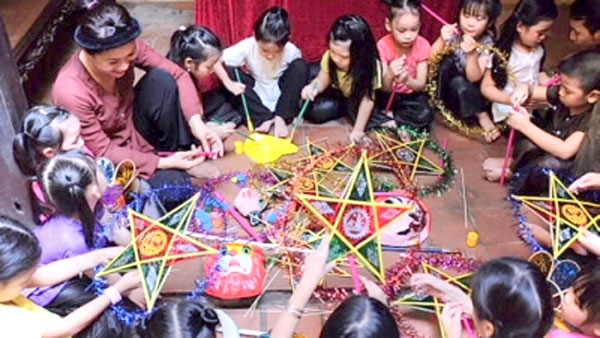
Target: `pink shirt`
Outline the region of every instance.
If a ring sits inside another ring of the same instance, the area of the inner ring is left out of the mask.
[[[406,64],[408,67],[410,77],[416,77],[417,73],[417,65],[428,60],[431,47],[430,43],[424,38],[418,35],[414,42],[410,51],[406,56]],[[384,69],[394,60],[403,56],[399,54],[395,47],[395,42],[392,34],[388,34],[377,42],[377,46]],[[400,93],[411,93],[414,91],[405,84],[393,82],[393,90]]]
[[[134,92],[133,88],[134,78],[133,66],[128,70],[125,76],[117,80],[118,94],[107,93],[89,74],[79,59],[79,53],[76,54],[62,67],[54,83],[52,90],[52,97],[55,104],[63,107],[78,117],[81,123],[81,135],[87,147],[97,156],[108,157],[113,163],[118,163],[125,159],[130,159],[135,163],[141,176],[148,178],[154,173],[158,165],[159,157],[152,153],[153,148],[134,127],[133,114]],[[189,74],[177,65],[156,52],[143,39],[136,39],[136,49],[133,65],[145,68],[161,68],[170,73],[177,83],[181,107],[187,121],[194,115],[203,113],[197,90]]]

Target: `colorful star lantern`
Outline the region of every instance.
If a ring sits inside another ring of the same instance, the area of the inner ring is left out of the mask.
[[[527,196],[513,196],[514,199],[520,201],[537,215],[539,216],[541,220],[548,224],[551,230],[552,240],[552,250],[553,258],[556,259],[560,256],[575,242],[576,242],[581,234],[580,227],[585,228],[596,234],[600,234],[600,226],[598,223],[598,216],[594,217],[590,214],[590,209],[595,209],[600,208],[600,204],[582,201],[578,200],[568,189],[552,171],[549,175],[549,197]]]
[[[338,261],[350,254],[354,255],[362,261],[366,268],[382,281],[384,280],[384,268],[381,250],[380,235],[387,226],[413,208],[409,205],[376,203],[373,194],[373,187],[365,153],[363,154],[353,172],[350,180],[341,198],[317,196],[302,194],[296,195],[303,205],[307,208],[325,225],[331,236],[329,261]]]
[[[442,338],[446,338],[447,336],[441,321],[441,314],[444,303],[440,302],[437,298],[429,295],[418,294],[412,291],[410,291],[401,296],[393,303],[397,305],[406,305],[421,310],[435,313],[437,318],[441,336]],[[447,282],[457,287],[463,291],[469,296],[471,292],[470,285],[470,279],[474,273],[468,273],[457,276],[452,276],[445,272],[426,263],[422,263],[422,269],[424,273],[432,273],[438,276]]]
[[[426,157],[423,152],[426,147],[426,143],[430,141],[426,138],[422,138],[405,142],[399,140],[380,133],[376,133],[377,139],[382,149],[369,157],[369,164],[373,167],[379,167],[391,169],[398,175],[402,181],[413,182],[417,173],[421,173],[431,175],[441,175],[445,172],[439,165]],[[410,168],[410,177],[406,177],[402,168]]]
[[[218,253],[218,250],[202,243],[185,234],[193,215],[194,210],[200,195],[197,194],[156,221],[129,209],[128,214],[131,228],[132,242],[99,272],[97,276],[105,275],[138,268],[148,310],[152,310],[160,292],[174,263],[181,260]]]

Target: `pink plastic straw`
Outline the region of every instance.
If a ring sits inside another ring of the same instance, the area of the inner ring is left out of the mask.
[[[463,326],[467,332],[469,338],[477,338],[477,335],[474,330],[472,325],[468,318],[464,317],[463,317],[461,321]]]
[[[509,134],[507,146],[504,160],[500,178],[500,186],[504,187],[505,183],[505,176],[509,161],[512,156],[514,139],[515,135],[515,130],[511,129]]]
[[[390,109],[395,97],[396,93],[396,91],[392,91],[392,92],[389,99],[385,109],[384,113],[386,113],[391,110]]]
[[[243,216],[237,212],[233,206],[229,205],[221,194],[217,192],[213,192],[215,196],[222,201],[225,206],[227,213],[233,217],[254,239],[259,242],[263,241],[262,239]]]
[[[427,6],[425,4],[421,4],[422,8],[428,13],[435,19],[444,25],[449,25],[449,23],[439,15]]]
[[[353,255],[348,255],[347,257],[350,265],[350,269],[354,286],[356,293],[359,294],[362,292],[362,285],[360,281],[357,266],[357,264]]]

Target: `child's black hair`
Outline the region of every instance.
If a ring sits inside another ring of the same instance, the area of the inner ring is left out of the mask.
[[[220,39],[209,29],[203,26],[195,25],[191,25],[177,30],[172,36],[170,42],[170,49],[166,57],[184,68],[184,62],[187,58],[191,58],[196,64],[202,63],[210,57],[214,55],[220,55],[222,50],[222,45]]]
[[[0,283],[5,283],[36,266],[41,256],[41,248],[37,238],[30,229],[24,226],[15,220],[5,216],[0,216]]]
[[[319,338],[355,337],[370,338],[393,337],[401,337],[396,322],[386,305],[375,299],[364,296],[354,296],[349,298],[339,305],[337,309],[333,312],[324,325]]]
[[[263,12],[254,24],[254,34],[257,41],[270,43],[274,43],[282,47],[290,40],[291,30],[288,12],[280,6],[274,6]]]
[[[409,11],[412,13],[420,14],[421,4],[421,0],[382,0],[388,7],[388,12],[387,17],[389,21],[392,21],[399,13],[403,13]]]
[[[600,262],[596,261],[585,265],[573,285],[573,290],[577,299],[577,303],[580,307],[588,312],[588,318],[586,319],[586,323],[600,323]]]
[[[513,45],[518,37],[517,26],[521,24],[527,27],[533,26],[542,21],[549,20],[555,20],[558,15],[558,9],[553,0],[521,0],[517,5],[509,18],[502,25],[499,36],[496,42],[495,47],[510,57]],[[501,61],[497,56],[493,56],[492,77],[495,83],[498,88],[504,88],[508,82],[506,69],[500,66]]]
[[[581,82],[583,90],[587,93],[593,90],[600,90],[600,50],[585,50],[583,51],[577,52],[561,61],[559,65],[559,72],[575,78]]]
[[[144,331],[143,337],[152,338],[168,338],[172,337],[189,338],[215,338],[215,329],[219,322],[216,312],[211,309],[199,304],[188,301],[180,301],[178,302],[172,302],[162,307],[155,312],[153,314],[146,324]]]
[[[93,158],[79,150],[71,150],[55,156],[47,162],[41,171],[39,179],[45,193],[49,200],[56,208],[57,212],[65,216],[77,218],[82,224],[85,241],[88,247],[94,248],[94,234],[96,225],[96,221],[93,208],[89,206],[85,195],[87,187],[92,184],[97,182],[96,171],[96,165]]]
[[[600,30],[600,0],[576,0],[570,7],[570,20],[583,21],[583,25],[593,34]]]
[[[458,22],[461,12],[468,14],[472,16],[477,16],[483,13],[488,17],[488,31],[491,36],[494,37],[496,36],[496,32],[495,23],[500,15],[502,10],[502,6],[499,0],[460,0],[458,6],[458,10],[456,22]]]
[[[361,99],[366,95],[372,98],[374,97],[374,89],[373,80],[378,71],[377,60],[379,60],[379,56],[374,37],[368,24],[361,16],[351,14],[342,16],[335,21],[331,27],[327,39],[328,44],[333,41],[350,41],[350,64],[348,75],[352,80],[352,87],[350,99],[352,105],[357,107]],[[329,61],[330,79],[333,84],[338,85],[340,81],[337,77],[336,66],[330,56]]]
[[[58,128],[56,124],[64,121],[68,119],[70,115],[68,111],[60,107],[49,105],[38,105],[29,109],[26,113],[21,131],[16,136],[13,142],[13,156],[17,165],[23,174],[29,176],[35,176],[39,167],[46,159],[42,153],[43,149],[48,148],[59,150],[63,140],[62,132]]]
[[[536,266],[526,261],[511,257],[502,257],[488,262],[479,267],[473,277],[472,284],[472,296],[474,309],[479,319],[491,322],[494,327],[494,338],[509,338],[524,337],[536,338],[545,336],[552,324],[554,315],[551,299],[551,293],[548,285],[544,277]]]

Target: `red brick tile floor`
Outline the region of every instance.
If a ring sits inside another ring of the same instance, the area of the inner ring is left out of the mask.
[[[433,123],[431,137],[438,141],[446,139],[455,165],[459,171],[454,186],[440,197],[428,197],[424,200],[430,207],[433,217],[433,229],[424,246],[458,250],[481,260],[507,255],[526,257],[529,251],[516,236],[515,220],[511,216],[510,204],[505,201],[506,191],[497,184],[484,181],[480,164],[489,156],[503,156],[507,140],[503,138],[492,144],[485,144],[480,140],[468,137],[450,129],[439,119]],[[193,4],[187,3],[126,3],[135,18],[144,24],[143,37],[161,53],[166,53],[171,33],[180,25],[193,23]],[[260,301],[260,305],[256,311],[248,312],[246,308],[228,310],[241,328],[264,331],[273,326],[278,314],[283,308],[289,294],[287,282],[279,276]],[[324,125],[304,125],[295,136],[296,144],[302,144],[306,137],[321,144],[325,143],[331,146],[345,143],[350,127],[346,121],[337,121]],[[176,264],[165,287],[165,291],[177,293],[192,289],[202,267],[202,260],[194,260]],[[568,31],[567,10],[561,7],[561,15],[546,45],[548,52],[548,64],[555,65],[561,57],[574,50],[573,46],[565,40]],[[214,162],[222,173],[247,169],[253,164],[245,155],[238,155],[233,152],[233,141],[241,140],[241,136],[234,135],[225,142],[228,155]],[[297,329],[308,337],[317,337],[321,327],[326,318],[326,313],[319,312],[303,318]],[[411,313],[410,320],[424,337],[438,337],[437,326],[429,314]],[[40,84],[39,90],[33,102],[50,102],[49,90],[53,77],[50,73],[48,82]],[[473,248],[466,247],[465,241],[468,231],[477,231],[480,236],[478,245]],[[238,189],[232,184],[225,184],[222,192],[228,200],[232,201]],[[385,253],[386,265],[396,262],[397,254]],[[328,283],[349,285],[348,281],[335,280]],[[311,307],[322,309],[321,304],[311,303]],[[503,18],[507,15],[509,9],[505,8]],[[462,191],[462,176],[466,192]],[[465,215],[464,200],[467,204]],[[66,54],[62,62],[68,59]]]

